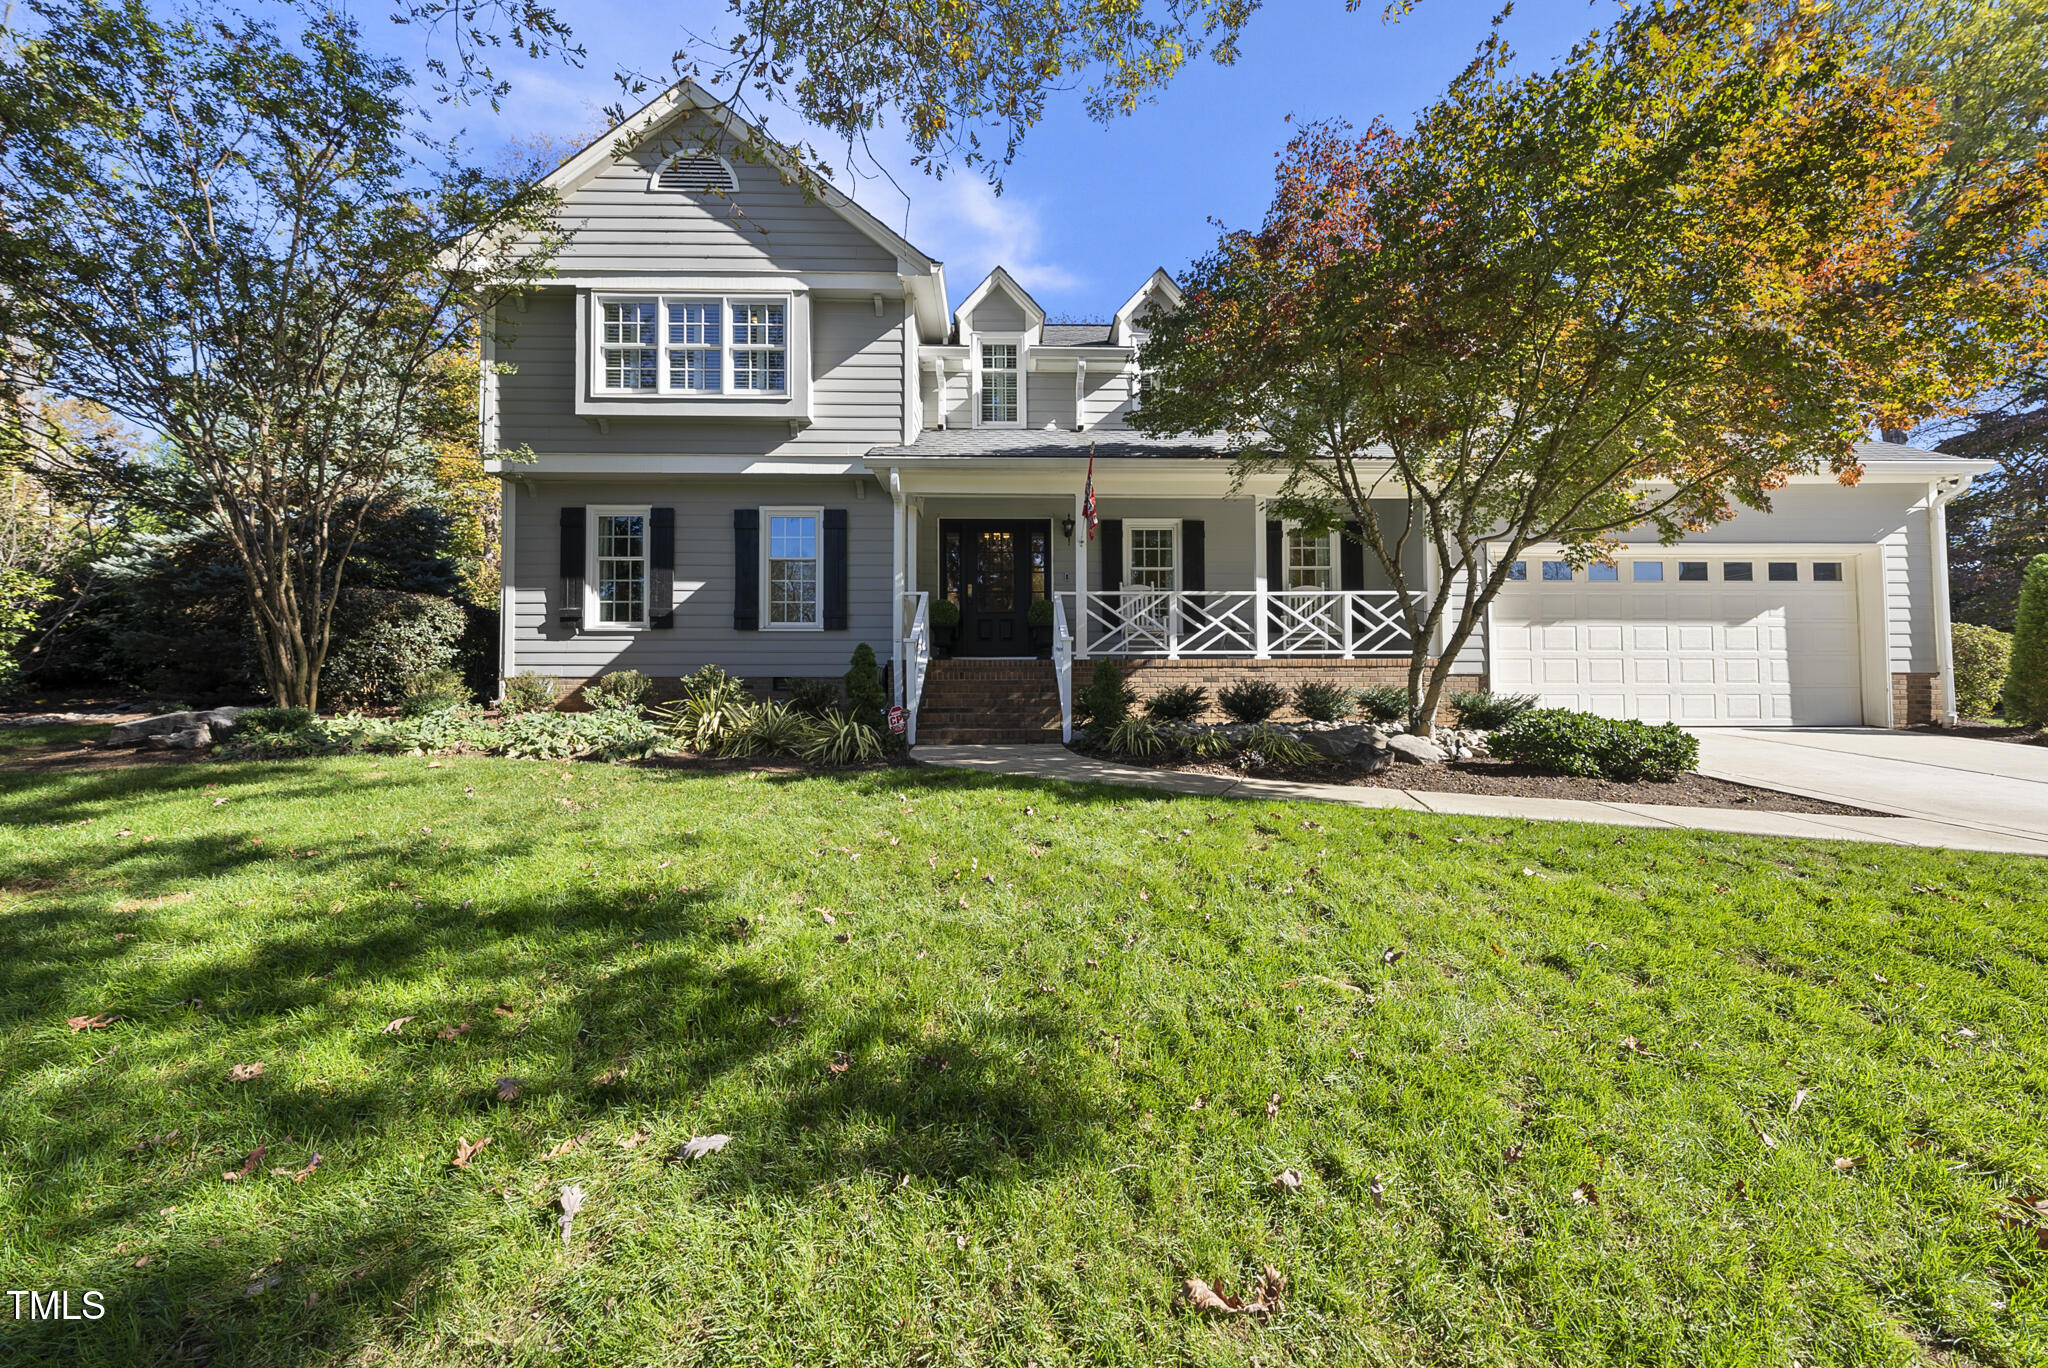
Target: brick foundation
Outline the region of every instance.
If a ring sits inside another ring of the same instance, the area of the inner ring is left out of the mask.
[[[1291,691],[1296,685],[1313,680],[1335,683],[1352,689],[1387,684],[1406,686],[1410,659],[1404,655],[1349,660],[1306,655],[1262,660],[1239,658],[1193,658],[1176,660],[1148,657],[1117,659],[1126,679],[1141,701],[1156,692],[1179,685],[1197,685],[1209,689],[1212,699],[1220,688],[1245,680],[1264,679]],[[1462,674],[1449,677],[1445,693],[1482,691],[1486,686],[1485,675]],[[1074,686],[1078,692],[1092,677],[1094,661],[1075,661]],[[1220,722],[1228,719],[1213,703],[1201,720]],[[1438,722],[1450,720],[1440,701]],[[1292,717],[1292,709],[1284,707],[1278,717]]]
[[[1892,673],[1892,727],[1899,728],[1938,724],[1941,720],[1940,689],[1941,676],[1934,672]]]

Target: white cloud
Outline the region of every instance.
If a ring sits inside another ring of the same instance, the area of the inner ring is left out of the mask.
[[[1075,291],[1083,282],[1073,271],[1044,257],[1044,231],[1038,206],[1015,192],[998,197],[985,181],[971,173],[957,174],[940,181],[914,173],[901,181],[911,198],[908,239],[947,264],[949,282],[956,296],[963,297],[998,264],[1004,267],[1028,292],[1049,294]],[[886,182],[866,182],[862,187],[866,204],[886,220],[901,215],[901,200]],[[893,216],[884,205],[884,196],[895,201]]]

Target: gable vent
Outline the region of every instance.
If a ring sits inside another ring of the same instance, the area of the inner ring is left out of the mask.
[[[737,190],[736,178],[731,168],[719,157],[705,153],[682,153],[672,158],[661,167],[656,177],[656,189],[692,193],[731,193]]]

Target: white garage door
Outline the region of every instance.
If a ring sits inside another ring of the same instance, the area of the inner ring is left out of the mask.
[[[1492,686],[1501,692],[1536,693],[1546,706],[1569,707],[1608,716],[1695,725],[1825,725],[1862,723],[1856,594],[1850,563],[1834,560],[1720,556],[1691,550],[1688,555],[1630,558],[1575,571],[1563,561],[1528,558],[1496,599],[1492,619]]]

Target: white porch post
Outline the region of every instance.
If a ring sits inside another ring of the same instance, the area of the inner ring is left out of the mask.
[[[892,691],[896,705],[907,705],[907,664],[904,647],[906,628],[903,613],[908,583],[905,502],[897,469],[891,466],[886,477],[892,504],[892,598],[890,614],[891,633]]]
[[[1074,568],[1075,614],[1071,629],[1074,634],[1074,652],[1077,659],[1089,659],[1089,613],[1086,602],[1088,591],[1087,568],[1087,548],[1090,536],[1084,509],[1084,494],[1078,491],[1073,494],[1074,505],[1075,531],[1073,539],[1075,560]]]
[[[1255,626],[1255,658],[1263,659],[1270,658],[1269,639],[1269,588],[1265,550],[1265,533],[1264,500],[1254,497],[1252,503],[1254,526],[1252,543],[1254,556],[1253,574]]]

